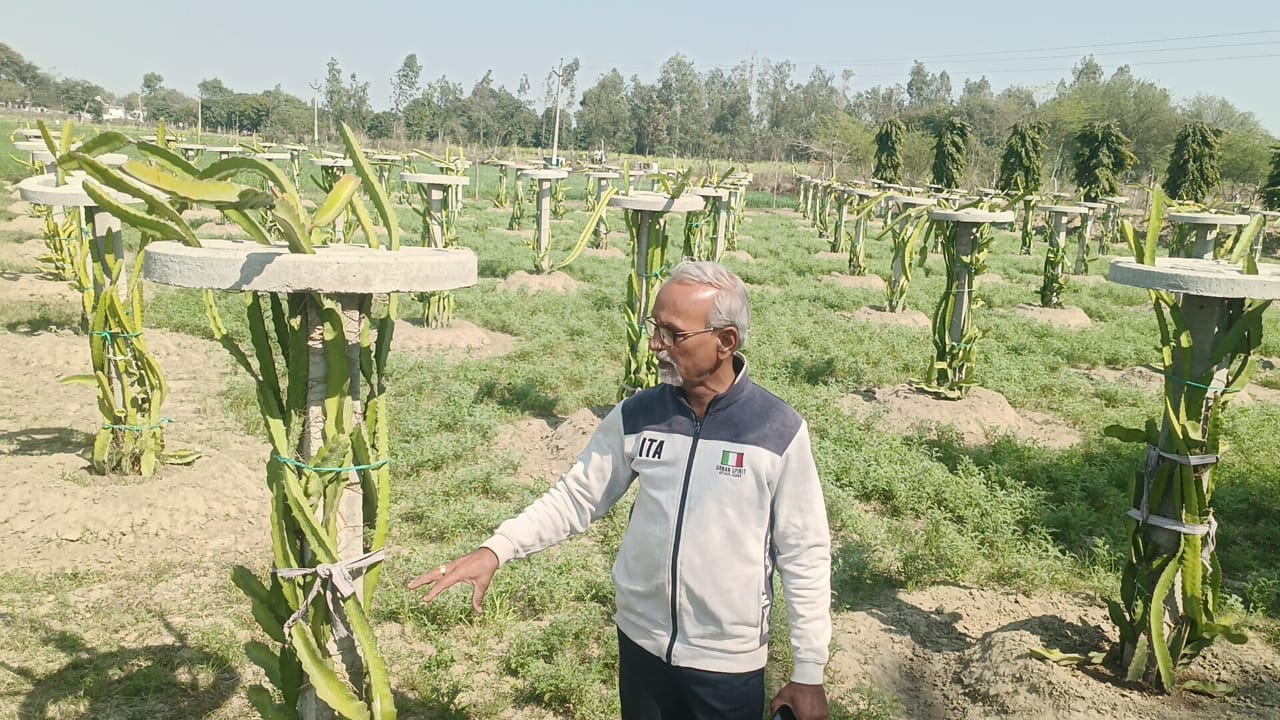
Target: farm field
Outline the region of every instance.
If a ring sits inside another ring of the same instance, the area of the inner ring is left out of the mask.
[[[1188,676],[1235,686],[1231,696],[1155,695],[1128,686],[1110,667],[1062,668],[1029,655],[1037,647],[1084,654],[1105,650],[1118,640],[1104,601],[1116,597],[1127,552],[1130,483],[1145,453],[1101,433],[1110,424],[1138,427],[1162,411],[1156,320],[1146,292],[1106,282],[1106,258],[1068,282],[1062,300],[1088,317],[1088,327],[1061,326],[1018,309],[1038,302],[1045,243],[1023,257],[1017,233],[999,230],[975,297],[981,394],[930,414],[942,427],[923,427],[893,389],[925,377],[932,364],[930,328],[881,322],[885,293],[843,275],[848,266],[794,209],[795,196],[755,193],[726,264],[748,283],[754,326],[745,352],[755,380],[796,407],[810,424],[833,534],[835,635],[827,688],[834,718],[1269,718],[1280,714],[1280,470],[1280,312],[1267,310],[1258,373],[1227,413],[1217,491],[1218,547],[1232,610],[1251,635],[1247,645],[1216,644],[1190,668]],[[268,457],[252,384],[212,337],[199,292],[147,285],[147,340],[169,379],[168,446],[202,453],[192,467],[164,467],[152,478],[93,475],[87,459],[100,418],[92,389],[58,380],[87,370],[88,356],[78,297],[64,284],[37,277],[41,229],[7,182],[0,194],[0,528],[0,718],[237,718],[254,716],[243,689],[264,679],[242,650],[244,642],[265,639],[229,574],[236,563],[265,576],[271,555],[263,465]],[[574,459],[615,399],[624,361],[627,237],[620,215],[611,214],[610,250],[589,250],[562,271],[569,277],[535,293],[509,287],[512,274],[533,269],[532,230],[508,231],[509,210],[491,207],[497,173],[483,166],[476,200],[469,191],[457,227],[459,242],[479,256],[479,284],[456,292],[453,329],[424,329],[417,301],[404,298],[389,367],[393,487],[388,555],[372,617],[403,718],[609,718],[618,716],[610,567],[628,517],[626,498],[586,534],[499,573],[482,616],[472,615],[469,593],[456,590],[428,607],[404,587],[411,577],[474,548],[498,524],[543,492]],[[567,216],[551,222],[553,250],[561,256],[586,225],[584,179],[571,176]],[[945,285],[942,261],[936,254],[914,275],[905,304],[928,315]],[[789,664],[783,605],[776,604],[769,690],[780,687]],[[887,277],[892,251],[874,221],[865,247],[871,273]],[[228,293],[218,300],[232,337],[247,342],[241,299]],[[406,244],[418,244],[419,216],[403,204],[396,208]],[[192,222],[201,238],[228,234],[212,212]],[[126,245],[137,248],[138,232],[126,228]]]

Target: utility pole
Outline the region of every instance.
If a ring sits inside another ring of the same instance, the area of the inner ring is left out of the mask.
[[[318,128],[318,101],[317,103],[318,92],[321,86],[318,80],[308,84],[310,88],[313,89],[313,145],[319,147]]]
[[[563,72],[563,59],[561,58],[559,62],[558,68],[555,73],[557,82],[556,86],[554,118],[552,155],[552,167],[559,167],[558,154],[558,141],[560,118],[560,101]]]

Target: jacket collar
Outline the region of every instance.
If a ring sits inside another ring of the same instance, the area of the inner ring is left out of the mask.
[[[708,406],[707,413],[719,412],[732,405],[747,393],[749,386],[753,384],[748,373],[746,358],[739,352],[735,352],[732,359],[735,376],[733,384],[724,392],[714,397]],[[687,405],[684,390],[680,388],[672,388],[680,399]]]

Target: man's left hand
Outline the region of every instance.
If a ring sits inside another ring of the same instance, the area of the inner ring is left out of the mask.
[[[770,712],[774,712],[782,705],[788,705],[798,720],[828,720],[829,716],[828,703],[823,685],[812,685],[789,682],[777,694],[771,704]]]

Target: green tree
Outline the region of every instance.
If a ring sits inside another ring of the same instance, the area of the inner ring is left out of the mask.
[[[1130,141],[1121,131],[1116,120],[1087,123],[1076,136],[1076,150],[1074,160],[1074,181],[1082,193],[1084,200],[1096,202],[1102,197],[1118,195],[1121,190],[1120,177],[1137,163],[1137,159],[1129,149]]]
[[[1042,123],[1033,121],[1020,123],[1014,126],[1010,133],[1002,155],[996,188],[1002,192],[1015,194],[1022,193],[1034,193],[1040,189],[1042,173],[1043,157],[1046,146],[1044,138],[1045,127]]]
[[[103,88],[87,81],[67,79],[58,82],[58,91],[63,109],[68,112],[87,115],[96,121],[101,121],[105,109],[103,99],[107,93]]]
[[[398,131],[399,115],[393,111],[386,110],[373,113],[370,117],[366,130],[368,137],[377,140],[387,140],[393,138]]]
[[[706,114],[709,122],[709,134],[700,154],[723,158],[742,158],[751,152],[755,131],[752,114],[751,86],[750,81],[751,69],[748,63],[741,63],[730,69],[714,68],[704,75],[703,82],[707,106]]]
[[[664,154],[669,148],[667,132],[670,108],[661,101],[656,86],[641,82],[638,77],[632,76],[627,95],[635,137],[634,149],[637,154],[652,155]]]
[[[1280,146],[1273,146],[1271,150],[1272,156],[1270,173],[1264,185],[1260,191],[1265,207],[1269,210],[1280,210]]]
[[[906,126],[899,118],[893,117],[882,123],[875,137],[875,147],[873,176],[877,179],[893,185],[902,182],[903,172],[902,144],[906,133]]]
[[[964,121],[957,118],[949,118],[943,125],[936,137],[932,172],[933,182],[946,188],[959,188],[963,182],[968,163],[969,152],[968,147],[972,133],[971,129]]]
[[[616,152],[629,152],[634,148],[636,139],[631,123],[631,115],[627,102],[625,80],[615,67],[600,77],[596,84],[583,91],[579,109],[575,118],[579,130],[578,137],[584,147],[594,149],[603,144],[606,149]]]
[[[1198,121],[1185,124],[1175,140],[1163,186],[1166,193],[1172,198],[1191,200],[1203,203],[1209,195],[1221,182],[1220,163],[1222,130]]]

